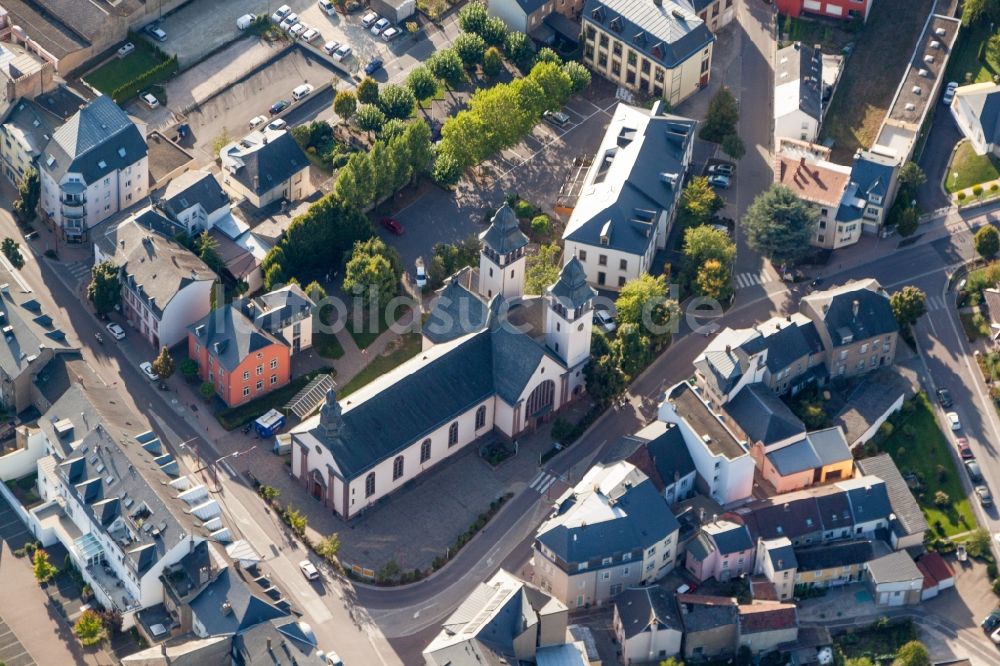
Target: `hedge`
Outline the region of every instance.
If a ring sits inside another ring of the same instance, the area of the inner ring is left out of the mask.
[[[148,70],[134,79],[121,85],[112,92],[111,97],[115,102],[120,104],[134,97],[147,87],[160,83],[168,79],[176,73],[179,68],[178,59],[175,55],[156,66]]]

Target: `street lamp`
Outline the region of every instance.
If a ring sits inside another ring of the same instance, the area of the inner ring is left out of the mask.
[[[218,480],[218,473],[216,468],[219,463],[225,459],[230,457],[235,458],[248,453],[257,448],[257,444],[255,444],[244,450],[239,450],[222,456],[194,471],[195,475],[207,469],[211,469],[212,473],[215,479],[217,486],[212,492],[221,492],[221,485]]]

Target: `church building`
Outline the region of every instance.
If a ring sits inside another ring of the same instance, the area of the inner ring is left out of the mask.
[[[462,270],[443,288],[424,328],[424,351],[340,401],[331,390],[319,414],[309,418],[293,430],[293,475],[318,499],[347,520],[474,441],[492,432],[512,440],[546,421],[584,389],[583,369],[589,357],[595,291],[587,284],[585,272],[575,257],[563,267],[558,280],[540,297],[523,296],[527,237],[519,230],[514,212],[506,204],[497,213],[483,235],[479,270]]]

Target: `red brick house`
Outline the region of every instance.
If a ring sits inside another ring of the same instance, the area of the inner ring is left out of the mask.
[[[188,328],[188,354],[198,365],[199,378],[214,384],[218,396],[230,407],[248,402],[285,385],[290,381],[290,350],[286,343],[258,327],[233,306],[228,306],[215,310]]]
[[[798,18],[804,13],[825,17],[852,20],[858,17],[866,22],[874,0],[776,0],[777,9],[782,14]]]

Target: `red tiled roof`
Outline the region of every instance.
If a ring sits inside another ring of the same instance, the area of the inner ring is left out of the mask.
[[[774,584],[762,575],[758,575],[751,578],[750,582],[751,588],[751,594],[754,600],[769,601],[778,601],[778,595]]]
[[[951,567],[944,559],[941,555],[935,552],[928,552],[919,558],[917,565],[920,570],[925,574],[925,578],[929,575],[938,583],[954,578],[954,573]]]
[[[742,634],[789,629],[797,626],[797,613],[795,604],[791,604],[763,601],[757,601],[752,604],[739,606],[740,626]]]
[[[923,574],[923,580],[922,589],[926,590],[933,587],[936,587],[938,583],[936,579],[931,575],[926,566],[917,561],[916,566]]]
[[[808,161],[803,158],[797,158],[778,155],[775,161],[775,182],[785,185],[804,200],[833,207],[838,206],[850,177],[848,173],[843,173]]]
[[[648,445],[642,444],[625,460],[633,465],[647,476],[659,492],[663,492],[665,488],[664,483],[649,453]]]

